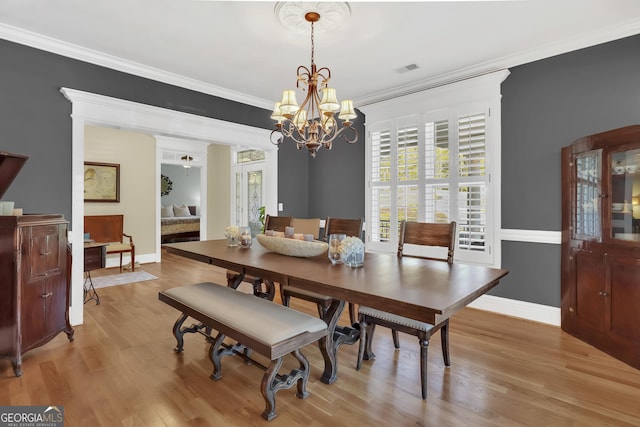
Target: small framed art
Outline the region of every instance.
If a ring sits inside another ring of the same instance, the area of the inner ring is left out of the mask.
[[[84,202],[120,202],[120,165],[118,164],[91,162],[84,162]]]

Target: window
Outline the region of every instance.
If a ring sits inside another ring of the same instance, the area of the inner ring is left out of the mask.
[[[428,91],[383,105],[377,105],[369,111],[365,108],[368,130],[367,138],[368,186],[366,223],[368,248],[376,250],[396,251],[401,220],[445,223],[453,220],[457,222],[456,260],[499,266],[499,257],[494,256],[500,243],[494,240],[499,234],[495,229],[499,227],[499,202],[495,196],[499,191],[499,154],[500,150],[499,85],[496,96],[477,100],[472,98],[454,105],[446,105],[447,101],[464,99],[468,92],[452,97],[450,89],[444,97],[430,97]],[[384,117],[387,111],[406,113],[390,120],[375,121],[375,117]]]

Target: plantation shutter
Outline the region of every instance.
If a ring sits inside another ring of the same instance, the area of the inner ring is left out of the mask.
[[[490,240],[493,236],[488,215],[490,175],[487,169],[487,130],[488,110],[476,109],[473,105],[461,109],[441,110],[423,116],[413,115],[372,125],[369,135],[370,147],[368,209],[369,237],[368,241],[370,249],[394,251],[397,243],[400,222],[404,220],[440,223],[457,222],[457,229],[455,258],[460,261],[484,263],[491,263]],[[427,248],[412,248],[421,255],[430,256]]]
[[[390,241],[391,199],[391,131],[388,129],[371,133],[371,192],[370,196],[371,214],[371,241],[384,243]]]
[[[458,117],[458,176],[459,180],[457,200],[458,250],[481,252],[486,250],[487,213],[486,198],[487,175],[486,170],[486,130],[485,113]]]

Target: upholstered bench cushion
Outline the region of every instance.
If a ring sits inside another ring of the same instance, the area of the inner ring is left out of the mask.
[[[113,244],[108,244],[106,247],[107,252],[127,251],[131,250],[131,245],[128,243],[111,243]]]
[[[370,316],[379,319],[390,321],[407,326],[413,328],[425,331],[425,332],[430,330],[435,326],[431,324],[400,316],[383,311],[361,306],[358,311],[360,314]]]
[[[272,302],[234,289],[208,282],[173,288],[163,291],[165,295],[205,315],[217,320],[251,338],[268,346],[272,346],[300,334],[317,332],[326,330],[327,326],[325,322],[319,319]]]

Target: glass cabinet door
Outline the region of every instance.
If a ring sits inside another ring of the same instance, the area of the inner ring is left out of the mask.
[[[589,152],[578,154],[575,158],[576,184],[574,237],[589,240],[594,240],[601,241],[601,217],[600,212],[601,206],[600,202],[601,198],[601,166],[602,150],[595,150]]]
[[[640,149],[623,151],[611,153],[611,189],[610,193],[611,205],[611,239],[634,241],[640,241]]]

